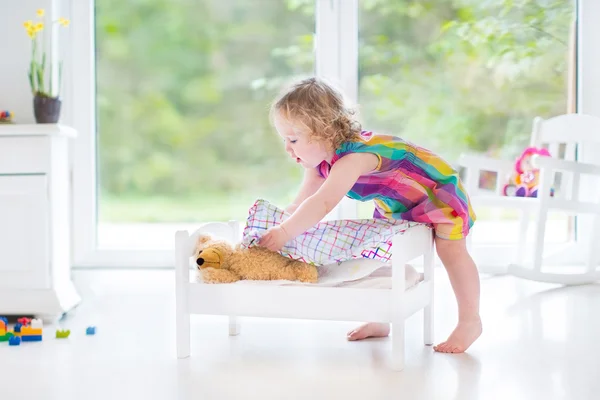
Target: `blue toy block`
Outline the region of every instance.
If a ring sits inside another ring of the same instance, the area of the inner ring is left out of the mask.
[[[86,335],[95,335],[96,333],[96,327],[94,326],[88,326],[86,330]]]
[[[16,323],[14,327],[14,333],[19,333],[21,332],[22,324],[20,323]]]
[[[21,337],[21,341],[24,342],[29,342],[42,341],[42,335],[26,335]]]
[[[21,338],[17,336],[11,336],[9,340],[9,346],[16,346],[20,345],[21,341]]]

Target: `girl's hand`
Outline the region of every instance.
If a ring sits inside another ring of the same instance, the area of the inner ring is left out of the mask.
[[[285,244],[285,243],[291,239],[285,230],[280,226],[276,226],[267,230],[267,231],[260,239],[258,244],[272,251],[279,251]]]

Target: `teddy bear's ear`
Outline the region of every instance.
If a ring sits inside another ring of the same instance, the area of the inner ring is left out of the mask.
[[[198,246],[200,246],[206,243],[211,240],[211,236],[207,234],[200,234],[197,239],[196,244]]]

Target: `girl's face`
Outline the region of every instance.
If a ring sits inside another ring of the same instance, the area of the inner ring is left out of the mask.
[[[325,143],[310,139],[305,127],[300,124],[295,124],[278,114],[274,119],[274,124],[277,131],[284,141],[286,151],[294,160],[305,168],[312,168],[316,167],[324,160],[330,162],[334,152],[328,150]]]

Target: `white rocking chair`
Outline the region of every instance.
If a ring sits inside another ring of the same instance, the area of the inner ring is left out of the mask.
[[[523,197],[507,197],[502,195],[503,179],[514,170],[514,161],[500,160],[479,156],[463,155],[460,160],[460,165],[466,169],[465,184],[475,207],[489,207],[510,208],[520,210],[520,220],[515,264],[507,265],[503,272],[526,279],[543,282],[571,285],[592,283],[600,280],[600,272],[597,268],[600,254],[600,197],[597,189],[590,199],[581,199],[582,180],[595,180],[584,185],[588,193],[600,187],[600,165],[584,163],[575,161],[577,146],[583,144],[600,146],[600,118],[579,114],[568,114],[545,120],[538,117],[534,121],[530,145],[536,147],[544,147],[548,149],[552,157],[541,157],[536,161],[540,169],[538,192],[537,198]],[[542,269],[544,261],[544,240],[549,210],[557,210],[572,215],[588,214],[592,216],[591,237],[581,239],[578,243],[585,253],[585,271],[576,273],[564,272],[550,272]],[[534,247],[531,261],[526,262],[526,236],[532,212],[535,217]],[[482,190],[479,186],[479,178],[482,171],[497,172],[496,186],[494,190]],[[555,182],[558,172],[561,176],[559,189],[551,196],[551,188]],[[499,269],[482,267],[481,272],[499,273]],[[564,150],[564,156],[559,159],[561,146]]]

